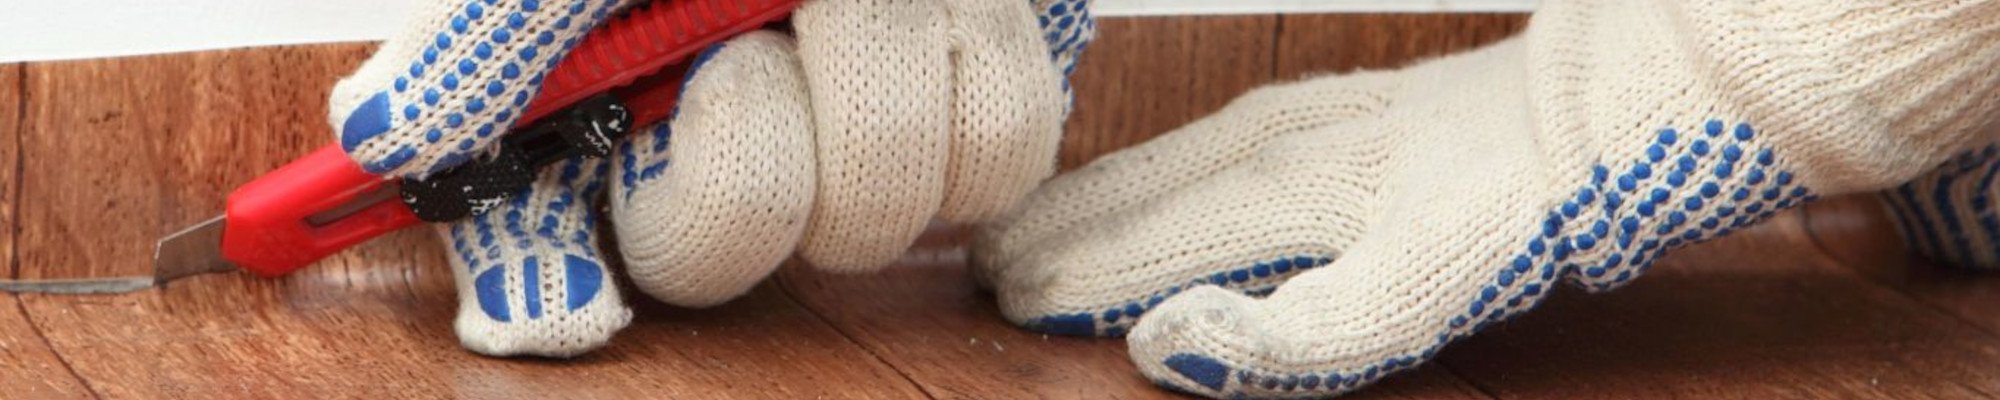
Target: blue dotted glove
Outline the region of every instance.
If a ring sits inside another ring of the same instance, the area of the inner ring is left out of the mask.
[[[452,250],[451,262],[462,300],[455,326],[463,346],[478,353],[500,356],[521,355],[564,357],[579,355],[604,345],[611,336],[628,324],[632,316],[605,268],[594,228],[602,215],[591,203],[601,195],[608,165],[603,160],[577,157],[554,164],[542,172],[527,194],[514,197],[492,211],[457,222],[436,225]]]
[[[1955,267],[1984,270],[2000,269],[2000,215],[1994,203],[2000,170],[2000,144],[1989,143],[1974,150],[1963,152],[1935,170],[1899,187],[1881,192],[1879,196],[1890,213],[1907,248],[1936,262]]]
[[[417,179],[453,167],[488,149],[499,136],[506,133],[536,94],[545,76],[587,32],[628,0],[434,0],[400,33],[382,45],[375,55],[333,89],[328,110],[340,144],[368,173]]]
[[[643,129],[616,148],[610,161],[570,160],[543,172],[529,192],[477,217],[440,228],[453,250],[462,301],[457,325],[462,342],[473,351],[496,355],[573,356],[605,344],[631,317],[605,272],[592,227],[599,218],[589,203],[603,187],[628,273],[636,286],[662,301],[685,306],[708,306],[741,295],[801,246],[809,259],[833,269],[860,270],[882,267],[905,249],[934,214],[958,221],[978,221],[999,213],[1053,171],[1054,154],[1067,108],[1063,70],[1071,69],[1094,28],[1081,1],[914,1],[818,0],[795,12],[798,39],[774,32],[753,32],[710,49],[693,59],[678,105],[667,122]],[[431,171],[443,164],[411,164],[383,171]],[[452,143],[450,126],[485,125],[446,121],[439,140]]]
[[[1095,30],[1084,0],[823,0],[807,3],[794,14],[797,39],[771,31],[741,36],[702,56],[673,121],[644,131],[615,154],[611,211],[631,279],[640,290],[667,303],[705,307],[737,297],[765,278],[794,251],[817,268],[851,272],[870,271],[892,263],[936,217],[955,222],[981,222],[1000,214],[1051,173],[1069,100],[1064,79]]]
[[[539,89],[544,77],[588,31],[625,4],[627,0],[431,0],[404,30],[382,45],[375,55],[332,89],[329,113],[341,147],[370,174],[418,179],[454,167],[491,148],[512,126]],[[469,349],[488,355],[574,356],[598,347],[630,320],[630,313],[605,271],[593,233],[599,213],[590,204],[601,192],[606,163],[581,158],[563,161],[541,172],[529,191],[479,216],[437,226],[453,250],[451,262],[462,302],[456,325],[461,342]]]
[[[973,260],[999,296],[1002,313],[1023,327],[1056,334],[1128,337],[1131,358],[1145,376],[1168,388],[1218,398],[1305,398],[1343,394],[1432,359],[1445,345],[1536,307],[1562,281],[1595,293],[1627,285],[1676,248],[1727,235],[1818,195],[1873,192],[1907,181],[1989,133],[2000,110],[2000,84],[1989,67],[2000,44],[1991,4],[1889,0],[1846,2],[1774,0],[1750,4],[1661,0],[1546,0],[1524,37],[1397,70],[1326,77],[1253,91],[1210,117],[1052,180],[978,235]],[[1991,163],[1967,160],[1953,164],[1944,176],[1984,175]],[[1980,179],[1945,178],[1938,187],[1962,188]],[[1958,232],[1982,232],[1964,213]]]

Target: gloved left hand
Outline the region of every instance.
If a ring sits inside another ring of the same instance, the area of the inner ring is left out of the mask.
[[[910,245],[935,214],[949,221],[976,221],[997,215],[1051,174],[1068,99],[1063,78],[1094,29],[1083,0],[985,1],[815,0],[793,13],[797,39],[775,32],[753,32],[713,48],[693,59],[678,107],[666,123],[640,129],[607,160],[572,158],[545,169],[530,190],[476,217],[437,226],[449,247],[461,298],[456,330],[466,348],[488,355],[574,356],[602,346],[631,319],[605,269],[594,228],[603,217],[591,202],[605,194],[631,279],[641,290],[668,303],[706,307],[739,296],[773,271],[796,248],[813,264],[836,271],[867,271],[886,265]],[[621,2],[529,0],[516,5],[468,0],[431,10],[407,37],[428,38],[497,30],[587,26],[570,9],[589,10],[592,24]],[[393,127],[383,136],[453,145],[424,148],[369,170],[385,174],[419,174],[490,149],[484,122],[467,119],[429,129]],[[405,57],[446,66],[514,58],[519,48],[449,52],[391,52],[408,46],[392,41],[377,57]],[[488,87],[462,84],[438,89],[441,100],[484,98]],[[518,104],[487,103],[486,114],[516,112]],[[371,67],[394,63],[371,61],[357,76],[368,76]],[[360,154],[363,164],[385,159]]]
[[[1612,290],[1642,276],[1659,259],[1688,244],[1721,237],[1818,196],[1877,191],[1907,182],[1959,152],[1981,149],[1951,164],[1940,182],[1918,182],[1932,204],[1974,188],[1953,176],[1980,174],[1993,128],[2000,125],[2000,78],[1991,72],[2000,56],[2000,1],[1901,0],[1817,1],[1548,0],[1519,38],[1397,70],[1324,77],[1254,91],[1213,116],[1050,181],[1013,212],[979,231],[972,259],[998,293],[1003,314],[1030,328],[1060,334],[1127,336],[1131,358],[1145,376],[1164,386],[1215,398],[1311,398],[1343,394],[1430,360],[1446,345],[1533,309],[1564,281],[1592,292]],[[1962,232],[1987,234],[1962,211],[1937,220]]]

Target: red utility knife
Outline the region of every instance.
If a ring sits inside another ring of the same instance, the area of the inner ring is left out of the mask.
[[[362,242],[422,222],[398,196],[398,181],[367,174],[334,143],[237,187],[227,198],[225,214],[164,237],[157,245],[152,276],[103,279],[0,281],[0,291],[60,293],[117,293],[148,289],[182,277],[206,273],[245,270],[267,278],[283,275]],[[665,118],[679,93],[678,61],[711,45],[784,17],[803,0],[656,0],[649,5],[634,9],[594,30],[548,75],[538,96],[528,106],[517,129],[597,95],[609,93],[631,111],[632,126],[646,126]]]

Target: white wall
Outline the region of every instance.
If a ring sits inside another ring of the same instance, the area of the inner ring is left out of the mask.
[[[1094,11],[1101,15],[1116,16],[1151,15],[1224,14],[1352,12],[1508,12],[1531,11],[1538,0],[1094,0]]]
[[[378,40],[397,29],[411,9],[424,0],[10,0],[0,6],[0,62],[52,60],[144,54],[267,45]],[[1094,11],[1101,16],[1331,12],[1409,12],[1530,11],[1537,0],[1095,0]]]

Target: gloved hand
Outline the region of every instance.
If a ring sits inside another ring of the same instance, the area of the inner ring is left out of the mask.
[[[458,165],[495,147],[538,91],[544,77],[587,32],[631,0],[533,0],[498,2],[478,0],[438,0],[430,2],[351,76],[334,85],[328,115],[341,145],[369,174],[421,179]],[[602,190],[603,160],[578,159],[562,161],[542,172],[531,190],[484,214],[460,222],[437,225],[454,251],[451,262],[462,302],[456,327],[463,345],[477,352],[494,355],[572,356],[596,347],[629,322],[631,314],[604,271],[592,228],[599,213],[587,204]]]
[[[1534,307],[1562,279],[1593,292],[1615,288],[1642,274],[1670,249],[1721,236],[1818,195],[1874,191],[1907,181],[1968,146],[1999,123],[2000,1],[1812,1],[1561,0],[1544,2],[1524,37],[1398,70],[1322,78],[1255,91],[1213,116],[1049,182],[978,236],[973,260],[997,291],[1006,317],[1033,329],[1054,333],[1115,336],[1128,333],[1131,358],[1148,378],[1175,389],[1221,398],[1326,396],[1350,391],[1430,359],[1444,345]]]
[[[2000,174],[2000,143],[1988,141],[1983,146],[1958,154],[1942,165],[1910,182],[1881,192],[1877,196],[1888,211],[1907,249],[1945,266],[1979,270],[2000,270],[2000,215],[1996,215],[1995,195],[2000,193],[2000,185],[1994,185]]]
[[[1064,77],[1095,28],[1082,0],[821,0],[807,3],[794,14],[797,41],[770,31],[733,40],[705,60],[689,85],[676,121],[639,135],[617,155],[612,214],[630,275],[639,289],[667,303],[695,307],[713,305],[738,296],[769,275],[794,250],[816,267],[839,272],[869,272],[888,265],[910,246],[934,216],[953,222],[977,222],[1001,213],[1052,173],[1067,105]]]
[[[744,293],[798,247],[809,260],[829,269],[858,272],[884,266],[912,242],[933,213],[958,222],[995,216],[1050,174],[1067,102],[1063,77],[1093,29],[1082,0],[986,1],[816,0],[793,13],[798,40],[771,31],[747,34],[695,57],[673,117],[621,143],[610,160],[571,159],[544,170],[529,191],[471,219],[437,226],[450,247],[461,300],[456,329],[466,348],[488,355],[574,356],[602,346],[631,316],[604,267],[594,229],[603,216],[592,203],[604,189],[628,271],[635,285],[661,300],[690,307],[716,304]],[[545,74],[582,33],[627,2],[577,0],[510,3],[452,0],[430,10],[407,33],[392,41],[334,92],[333,121],[348,152],[371,173],[420,178],[486,151],[527,102]]]
[[[588,31],[631,0],[529,0],[504,2],[455,0],[430,0],[402,31],[383,44],[354,74],[334,85],[329,104],[329,116],[339,143],[369,174],[419,179],[463,163],[472,156],[488,150],[508,129],[538,91],[545,76]]]

